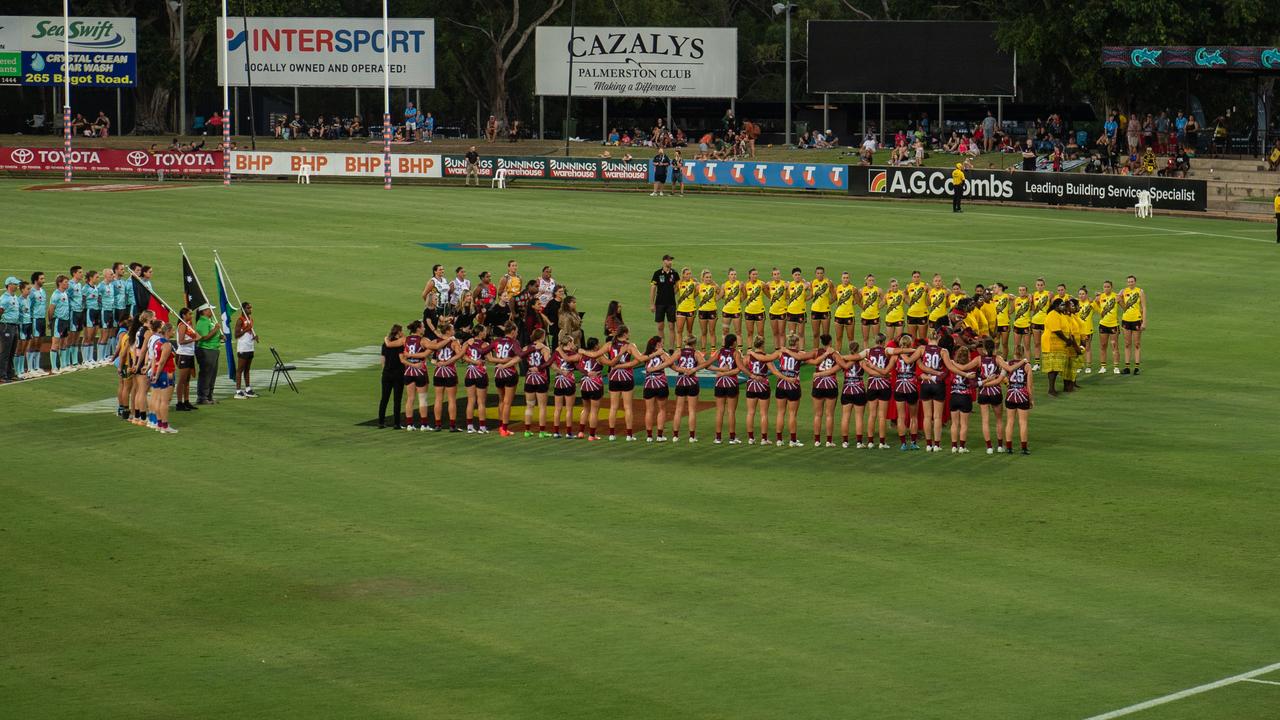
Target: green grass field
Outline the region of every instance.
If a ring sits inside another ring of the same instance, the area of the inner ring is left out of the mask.
[[[317,360],[301,390],[174,415],[176,437],[142,431],[103,413],[56,411],[113,397],[115,378],[108,368],[0,387],[0,617],[4,630],[0,692],[6,717],[733,718],[1085,718],[1280,661],[1276,388],[1279,384],[1270,287],[1280,271],[1270,225],[976,205],[957,217],[946,206],[769,195],[650,198],[646,194],[329,184],[192,185],[138,193],[26,192],[31,181],[1,180],[0,275],[136,260],[156,266],[156,290],[178,297],[181,241],[212,288],[211,249],[219,249],[243,298],[254,303],[262,340],[295,361],[377,344],[388,326],[419,314],[419,294],[433,262],[502,272],[509,251],[439,252],[419,242],[552,242],[575,250],[518,254],[525,277],[549,262],[597,331],[608,299],[621,298],[636,336],[647,336],[648,276],[666,250],[694,268],[798,266],[902,278],[915,268],[964,281],[1029,282],[1041,273],[1072,288],[1136,273],[1152,305],[1141,377],[1085,377],[1081,393],[1039,401],[1032,415],[1032,457],[777,448],[568,442],[380,431],[361,425],[376,415],[378,369]],[[1151,719],[1275,717],[1280,685],[1242,681],[1134,714]]]

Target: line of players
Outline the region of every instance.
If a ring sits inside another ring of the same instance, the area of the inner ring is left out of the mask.
[[[714,353],[703,353],[692,336],[669,352],[660,336],[651,337],[641,351],[624,325],[606,346],[591,338],[583,348],[567,337],[555,349],[545,345],[543,330],[535,330],[522,348],[516,325],[506,324],[493,339],[483,326],[463,342],[450,324],[441,325],[437,341],[426,340],[421,321],[413,321],[405,332],[396,324],[383,342],[383,353],[396,356],[403,365],[405,430],[443,431],[446,414],[451,432],[462,432],[456,416],[458,376],[464,376],[466,433],[486,433],[487,397],[491,366],[499,401],[499,434],[509,438],[512,407],[523,366],[525,437],[600,440],[599,412],[607,397],[606,425],[610,442],[625,432],[625,441],[635,441],[635,369],[641,367],[646,441],[667,443],[667,403],[672,391],[666,370],[675,373],[671,442],[679,442],[682,419],[687,423],[689,443],[696,442],[700,370],[714,373],[715,443],[742,444],[736,435],[739,392],[745,384],[747,444],[755,444],[758,421],[760,446],[768,446],[770,405],[775,402],[774,445],[802,446],[797,436],[802,365],[812,365],[813,446],[835,447],[834,412],[839,404],[841,447],[850,448],[850,419],[853,425],[855,449],[890,449],[886,428],[891,402],[896,408],[900,451],[916,450],[922,433],[929,452],[941,452],[944,416],[950,413],[951,452],[967,453],[968,418],[976,397],[988,454],[1013,451],[1015,425],[1023,454],[1028,454],[1028,417],[1032,404],[1033,378],[1026,355],[1012,362],[998,354],[994,339],[973,339],[942,325],[929,331],[924,342],[904,334],[891,341],[878,332],[867,348],[852,340],[844,353],[825,332],[812,350],[803,350],[798,335],[787,335],[783,347],[766,353],[763,339],[757,338],[745,352],[731,332]],[[434,416],[439,427],[428,424],[428,393],[435,380]],[[575,422],[576,399],[583,404]]]
[[[750,269],[744,282],[731,267],[724,282],[717,283],[705,268],[695,280],[691,267],[682,268],[676,291],[674,338],[697,337],[701,350],[711,353],[718,338],[734,333],[750,345],[769,336],[775,349],[784,347],[784,338],[790,334],[805,338],[807,324],[815,348],[823,334],[833,334],[837,347],[857,338],[859,325],[863,347],[885,327],[889,333],[908,333],[917,341],[925,340],[927,328],[944,326],[969,328],[975,335],[992,337],[1008,358],[1012,339],[1016,356],[1026,352],[1033,362],[1033,371],[1041,368],[1042,340],[1052,300],[1076,300],[1072,314],[1085,325],[1078,333],[1083,341],[1085,374],[1093,373],[1092,342],[1095,324],[1101,337],[1101,372],[1106,372],[1109,350],[1114,374],[1140,373],[1141,339],[1147,320],[1146,295],[1131,274],[1118,293],[1110,279],[1093,295],[1083,286],[1072,297],[1063,283],[1050,293],[1043,277],[1035,279],[1033,290],[1021,284],[1013,294],[1005,283],[978,284],[969,295],[956,280],[946,287],[941,274],[934,274],[930,283],[924,282],[920,271],[913,271],[905,289],[893,278],[883,290],[872,273],[865,276],[862,286],[853,285],[849,272],[842,272],[837,284],[820,265],[808,281],[799,267],[791,268],[791,280],[785,280],[778,268],[772,268],[769,280],[762,280],[756,267]],[[1123,333],[1124,363],[1120,364],[1120,334]],[[664,334],[663,318],[657,318],[659,336]]]
[[[70,268],[68,274],[56,276],[52,291],[47,290],[45,272],[33,272],[30,281],[21,281],[15,291],[19,333],[13,361],[14,373],[19,380],[110,364],[113,346],[118,330],[126,325],[137,309],[129,272],[124,263],[117,263],[100,271],[86,270],[77,265]],[[150,281],[151,267],[132,262],[130,266],[146,282]],[[44,364],[43,344],[46,338],[50,339],[47,370]]]

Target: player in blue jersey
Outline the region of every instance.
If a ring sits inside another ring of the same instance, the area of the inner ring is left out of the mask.
[[[82,287],[85,309],[85,322],[80,349],[82,360],[88,367],[96,367],[99,362],[95,353],[98,329],[101,325],[99,282],[99,273],[95,270],[89,270]]]
[[[29,336],[27,368],[40,376],[47,373],[42,367],[41,359],[43,340],[48,335],[47,314],[48,295],[44,288],[45,278],[44,273],[37,271],[31,274],[31,290],[29,296],[31,327]]]
[[[112,269],[115,276],[114,301],[117,328],[127,327],[130,316],[130,305],[131,291],[128,271],[124,263],[115,262]]]
[[[67,366],[76,366],[80,364],[80,341],[86,320],[83,288],[84,272],[81,266],[76,265],[71,267],[69,271],[69,282],[66,290],[70,305],[70,332],[63,346],[66,351]]]
[[[27,363],[31,329],[30,298],[31,283],[22,280],[19,285],[18,300],[18,334],[15,351],[13,355],[14,372],[19,379],[25,379],[31,376]]]
[[[68,368],[68,355],[65,346],[70,342],[71,326],[71,308],[68,288],[70,279],[65,275],[58,275],[55,281],[55,291],[49,296],[47,314],[48,325],[52,339],[50,354],[50,365],[53,374],[59,374]]]
[[[100,364],[109,364],[108,358],[111,354],[110,346],[117,327],[115,305],[115,274],[110,268],[104,268],[102,272],[102,279],[99,285],[99,291],[100,315],[102,323],[98,336],[97,355]]]

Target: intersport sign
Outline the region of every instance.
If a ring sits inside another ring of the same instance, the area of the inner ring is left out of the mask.
[[[384,37],[381,18],[323,18],[231,17],[225,27],[220,17],[217,24],[218,37],[227,38],[231,86],[247,86],[251,75],[253,85],[263,87],[383,87],[384,48],[389,44],[390,58],[390,84],[394,87],[435,88],[434,43],[434,20],[429,18],[397,18],[389,20],[389,33]],[[218,79],[221,84],[227,76],[222,53],[218,52]]]
[[[565,96],[571,85],[573,96],[596,97],[728,98],[737,96],[737,28],[585,27],[570,28],[541,26],[536,29],[535,43],[536,69],[536,95]]]
[[[184,153],[163,151],[154,153],[142,150],[96,149],[71,150],[72,169],[77,172],[146,173],[166,172],[184,174],[218,174],[222,172],[222,151]],[[0,171],[63,172],[66,155],[62,149],[19,147],[0,147]]]
[[[1153,208],[1202,211],[1207,209],[1207,185],[1206,181],[1143,176],[1100,175],[1073,173],[971,170],[965,172],[964,197],[975,199],[1099,207],[1126,208],[1136,204],[1139,193],[1145,190],[1151,193]],[[949,168],[852,167],[850,171],[849,193],[855,195],[883,195],[897,197],[949,197],[953,192]]]
[[[300,174],[305,168],[311,175],[338,177],[373,177],[382,178],[384,174],[384,159],[381,153],[316,153],[269,151],[232,151],[231,164],[233,175],[262,175],[283,176]],[[399,178],[437,178],[441,176],[441,155],[418,154],[392,154],[392,176]]]

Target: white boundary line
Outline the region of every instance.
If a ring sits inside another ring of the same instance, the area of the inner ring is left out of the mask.
[[[1267,680],[1263,680],[1252,678],[1246,678],[1241,682],[1249,682],[1254,683],[1265,684],[1275,686],[1280,686],[1280,682]]]
[[[1280,662],[1278,662],[1246,672],[1149,700],[1102,714],[1089,717],[1085,720],[1106,720],[1132,714],[1147,709],[1243,681],[1248,681],[1257,676],[1280,670]]]

